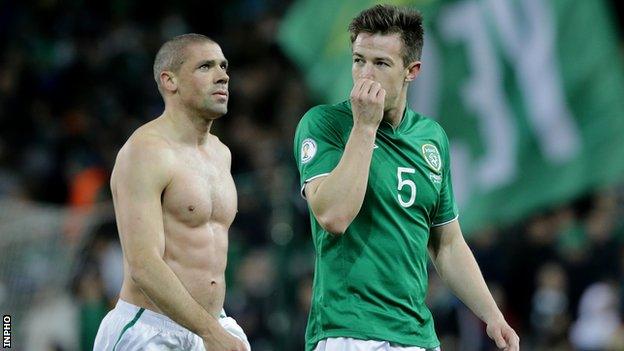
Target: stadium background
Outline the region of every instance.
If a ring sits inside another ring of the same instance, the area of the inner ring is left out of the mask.
[[[161,113],[163,106],[150,72],[156,50],[168,37],[187,32],[204,33],[219,42],[231,64],[229,113],[215,124],[214,131],[233,151],[233,174],[239,191],[239,212],[231,230],[226,309],[246,330],[254,350],[301,350],[309,302],[313,260],[306,205],[298,194],[298,177],[292,155],[292,137],[299,117],[314,104],[346,99],[349,87],[348,20],[373,1],[334,2],[321,0],[200,2],[160,5],[145,1],[44,1],[0,2],[0,313],[12,315],[14,350],[90,350],[100,320],[115,301],[121,278],[121,257],[107,183],[117,150],[136,127]],[[486,278],[510,323],[520,332],[523,350],[624,350],[624,104],[622,5],[614,0],[490,0],[392,1],[421,8],[427,19],[423,75],[409,95],[411,106],[438,119],[448,132],[453,150],[454,180],[466,235]],[[432,271],[428,300],[444,350],[491,350],[481,323],[446,289]]]

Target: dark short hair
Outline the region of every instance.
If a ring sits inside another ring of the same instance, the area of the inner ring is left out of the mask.
[[[405,7],[400,7],[389,5],[376,5],[363,11],[356,17],[352,21],[349,26],[351,43],[353,43],[360,33],[380,34],[384,35],[389,34],[399,34],[403,42],[402,55],[403,62],[406,66],[410,63],[420,59],[424,40],[423,39],[424,32],[422,22],[422,15],[417,10]]]
[[[177,36],[169,40],[162,45],[155,57],[153,68],[153,74],[159,90],[162,94],[162,89],[160,79],[161,72],[166,71],[178,72],[179,69],[186,59],[186,48],[193,44],[208,42],[210,43],[214,43],[214,41],[205,35],[192,33]]]

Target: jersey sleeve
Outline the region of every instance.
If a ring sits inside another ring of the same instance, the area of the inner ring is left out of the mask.
[[[313,179],[329,174],[338,164],[342,156],[344,149],[344,143],[337,123],[332,123],[331,117],[325,109],[321,106],[317,106],[308,111],[302,118],[296,130],[294,144],[294,154],[300,176],[301,193],[305,197],[303,192],[305,184]]]
[[[451,165],[448,139],[445,132],[442,130],[441,152],[444,166],[443,171],[443,177],[442,184],[439,196],[439,201],[437,210],[432,222],[431,226],[440,226],[448,223],[458,218],[458,209],[455,201],[452,184],[451,173]]]

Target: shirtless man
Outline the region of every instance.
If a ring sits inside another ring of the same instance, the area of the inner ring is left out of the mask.
[[[94,346],[94,350],[158,350],[162,349],[224,351],[241,351],[250,349],[246,336],[233,319],[226,316],[222,309],[225,296],[225,273],[228,243],[228,231],[237,211],[236,189],[230,173],[231,155],[227,147],[210,133],[212,122],[227,113],[228,85],[227,62],[219,45],[203,35],[185,34],[166,42],[158,52],[154,65],[154,76],[165,103],[165,111],[161,116],[137,129],[118,153],[111,179],[111,185],[116,217],[124,255],[124,279],[118,304],[102,321]]]

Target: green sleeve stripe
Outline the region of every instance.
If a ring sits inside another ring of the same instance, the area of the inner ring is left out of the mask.
[[[145,310],[144,308],[140,308],[136,314],[132,321],[125,325],[116,342],[113,348],[113,351],[115,351],[116,347],[120,341],[124,333],[134,325],[138,320],[144,311]]]

